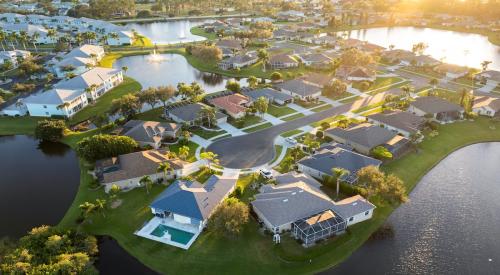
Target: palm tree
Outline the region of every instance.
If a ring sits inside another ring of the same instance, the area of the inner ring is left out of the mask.
[[[14,42],[16,42],[17,45],[17,40],[18,36],[15,32],[11,32],[8,36],[9,41],[11,42],[11,47],[12,45],[13,50],[15,50]]]
[[[401,87],[401,89],[403,92],[406,99],[409,100],[411,98],[411,94],[414,90],[415,89],[411,86],[409,85],[405,85]]]
[[[120,69],[122,69],[125,74],[126,74],[127,70],[128,72],[128,67],[126,66],[124,66]]]
[[[429,81],[430,86],[431,84],[432,86],[433,92],[436,87],[439,81],[437,80],[439,79],[433,78]]]
[[[248,83],[250,88],[254,88],[256,87],[258,83],[258,79],[254,76],[250,76],[247,80],[247,84]]]
[[[139,181],[141,184],[145,186],[147,194],[149,194],[149,191],[153,183],[150,177],[148,176],[143,176]]]
[[[205,151],[207,152],[203,152],[200,154],[200,158],[206,160],[207,162],[208,168],[211,169],[211,163],[217,164],[219,163],[218,156],[218,155],[210,151]]]
[[[170,170],[171,170],[171,166],[169,162],[161,162],[157,169],[157,172],[162,172],[164,175],[165,180],[167,179],[167,175]]]
[[[79,205],[80,210],[82,211],[82,215],[84,219],[88,219],[92,213],[96,210],[96,205],[92,203],[88,202],[84,202],[83,204]]]
[[[349,174],[349,171],[343,168],[333,168],[332,171],[333,177],[335,178],[336,182],[336,189],[337,199],[339,195],[339,188],[341,179]]]
[[[20,31],[19,34],[19,38],[23,46],[24,50],[26,50],[26,43],[28,40],[28,35],[26,31]]]
[[[202,122],[204,117],[205,118],[206,118],[208,123],[208,127],[211,127],[213,119],[214,120],[215,120],[215,116],[216,112],[215,112],[214,108],[208,106],[204,106],[200,111],[200,115]]]
[[[51,28],[47,30],[47,37],[53,39],[57,36],[57,31],[55,29]]]
[[[185,146],[180,147],[179,150],[179,157],[184,160],[186,160],[186,159],[189,155],[190,148],[189,147],[184,145]]]
[[[30,40],[32,43],[34,47],[36,52],[38,52],[36,44],[37,39],[41,36],[40,35],[38,32],[34,32],[31,37]]]
[[[264,49],[260,49],[258,52],[258,58],[260,62],[261,60],[263,67],[263,72],[266,72],[266,64],[269,60],[269,56],[268,52]]]
[[[107,201],[104,199],[96,199],[95,204],[96,210],[100,211],[103,216],[104,218],[105,216],[105,210],[107,205]]]
[[[0,28],[0,43],[3,51],[5,51],[4,42],[7,36],[7,33]]]

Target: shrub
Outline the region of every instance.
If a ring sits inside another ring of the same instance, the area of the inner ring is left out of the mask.
[[[60,120],[43,120],[38,122],[36,127],[35,130],[35,137],[40,140],[49,141],[55,142],[60,140],[64,135],[64,131],[66,128],[64,121]]]
[[[80,156],[89,161],[94,161],[100,159],[107,158],[119,155],[133,152],[138,146],[137,142],[129,137],[123,136],[119,136],[107,135],[99,134],[94,136],[85,138],[77,143],[76,151]]]
[[[321,128],[324,130],[326,130],[330,128],[330,123],[326,122],[322,122],[321,124]]]
[[[271,80],[273,81],[277,81],[282,79],[282,74],[278,72],[273,72],[271,75]]]

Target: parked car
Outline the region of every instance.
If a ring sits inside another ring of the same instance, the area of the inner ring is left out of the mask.
[[[261,169],[259,172],[262,177],[266,179],[272,179],[273,177],[273,176],[272,172],[266,169]]]
[[[296,145],[298,143],[297,140],[293,139],[295,138],[288,137],[284,139],[286,140],[285,141],[290,144],[292,145]]]

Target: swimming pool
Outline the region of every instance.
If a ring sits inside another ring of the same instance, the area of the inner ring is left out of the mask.
[[[170,234],[171,238],[171,241],[183,244],[184,245],[188,244],[191,239],[193,238],[194,234],[192,233],[181,230],[174,228],[161,224],[160,223],[151,233],[151,235],[162,238],[166,233]]]

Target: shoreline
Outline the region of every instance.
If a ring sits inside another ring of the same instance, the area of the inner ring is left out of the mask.
[[[175,21],[190,20],[197,21],[201,20],[216,19],[235,18],[244,17],[248,17],[252,14],[244,13],[238,13],[240,14],[217,15],[216,14],[212,15],[188,16],[182,16],[170,17],[166,16],[156,17],[138,18],[116,19],[107,20],[107,22],[115,24],[138,23],[143,23],[164,22]]]

